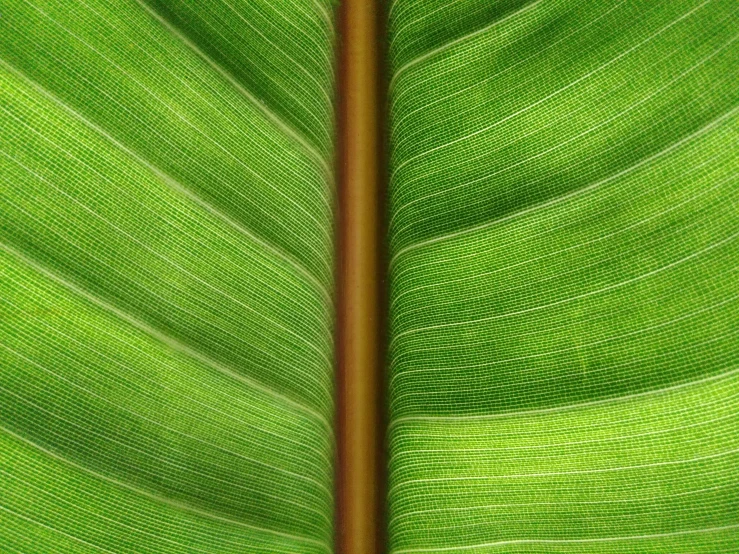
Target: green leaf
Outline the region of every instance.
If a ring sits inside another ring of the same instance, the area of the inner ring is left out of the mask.
[[[739,176],[739,8],[732,0],[607,1],[595,0],[486,1],[396,0],[389,7],[390,81],[390,449],[389,528],[392,552],[736,552],[739,536]]]
[[[146,553],[267,552],[322,552],[332,549],[333,393],[332,362],[333,185],[331,175],[333,104],[333,14],[326,0],[232,0],[202,5],[196,1],[72,0],[1,0],[0,5],[0,476],[0,550],[13,553],[86,552]]]

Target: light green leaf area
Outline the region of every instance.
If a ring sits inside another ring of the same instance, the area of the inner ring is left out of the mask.
[[[391,81],[390,86],[390,455],[389,528],[392,552],[739,552],[739,115],[739,5],[732,0],[608,1],[443,1],[395,0],[389,8]]]
[[[333,500],[333,408],[332,347],[333,197],[332,166],[333,26],[329,4],[316,0],[218,1],[196,14],[187,2],[11,0],[0,2],[0,549],[4,553],[99,553],[324,552],[331,549]]]

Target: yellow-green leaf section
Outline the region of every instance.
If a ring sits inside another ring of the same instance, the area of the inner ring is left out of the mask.
[[[394,0],[389,6],[390,80],[390,441],[389,530],[392,552],[739,552],[739,49],[739,4],[730,0],[496,0]]]
[[[0,2],[0,531],[0,551],[12,553],[101,553],[325,552],[331,550],[333,491],[333,179],[333,12],[324,0],[220,0],[205,6],[183,1],[13,0]]]

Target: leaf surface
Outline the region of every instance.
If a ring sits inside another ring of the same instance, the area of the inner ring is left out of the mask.
[[[0,1],[0,433],[0,551],[29,553],[68,552],[324,552],[332,548],[333,392],[332,361],[333,184],[332,180],[333,14],[324,0],[218,1],[206,10],[189,1]]]
[[[734,1],[442,1],[396,0],[390,5],[390,327],[390,530],[391,552],[734,552],[739,541],[739,415],[737,409],[739,345],[739,162],[739,13]]]

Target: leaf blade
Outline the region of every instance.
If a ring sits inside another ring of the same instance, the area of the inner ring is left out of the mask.
[[[390,13],[405,22],[394,27],[390,113],[390,470],[391,552],[525,552],[728,550],[737,536],[734,381],[737,352],[737,139],[737,11],[729,2],[564,2],[431,4],[398,0]],[[608,439],[589,452],[545,447],[550,436],[599,437],[600,423],[611,416],[603,403],[626,414],[612,428],[625,442]],[[652,391],[682,389],[693,412],[665,408]],[[690,500],[669,500],[668,490],[707,489]],[[692,425],[715,409],[727,410],[714,427]],[[428,27],[454,12],[458,19],[435,34]],[[683,430],[684,435],[658,438],[661,424]],[[566,413],[581,418],[581,428],[560,424]],[[656,432],[628,441],[637,424]],[[722,390],[703,390],[713,379],[722,379]],[[634,466],[627,478],[614,470]],[[487,9],[492,16],[485,22],[477,16]],[[653,489],[652,499],[638,494]],[[701,412],[701,400],[713,403]]]
[[[331,550],[333,491],[332,267],[333,189],[323,153],[290,133],[232,78],[206,59],[150,9],[136,1],[87,2],[4,2],[0,48],[0,167],[0,308],[2,477],[0,541],[4,549],[28,552],[203,552],[243,551],[322,552]],[[333,38],[327,33],[315,49],[317,59],[331,60]],[[318,5],[307,0],[298,4],[314,20],[325,17]]]

